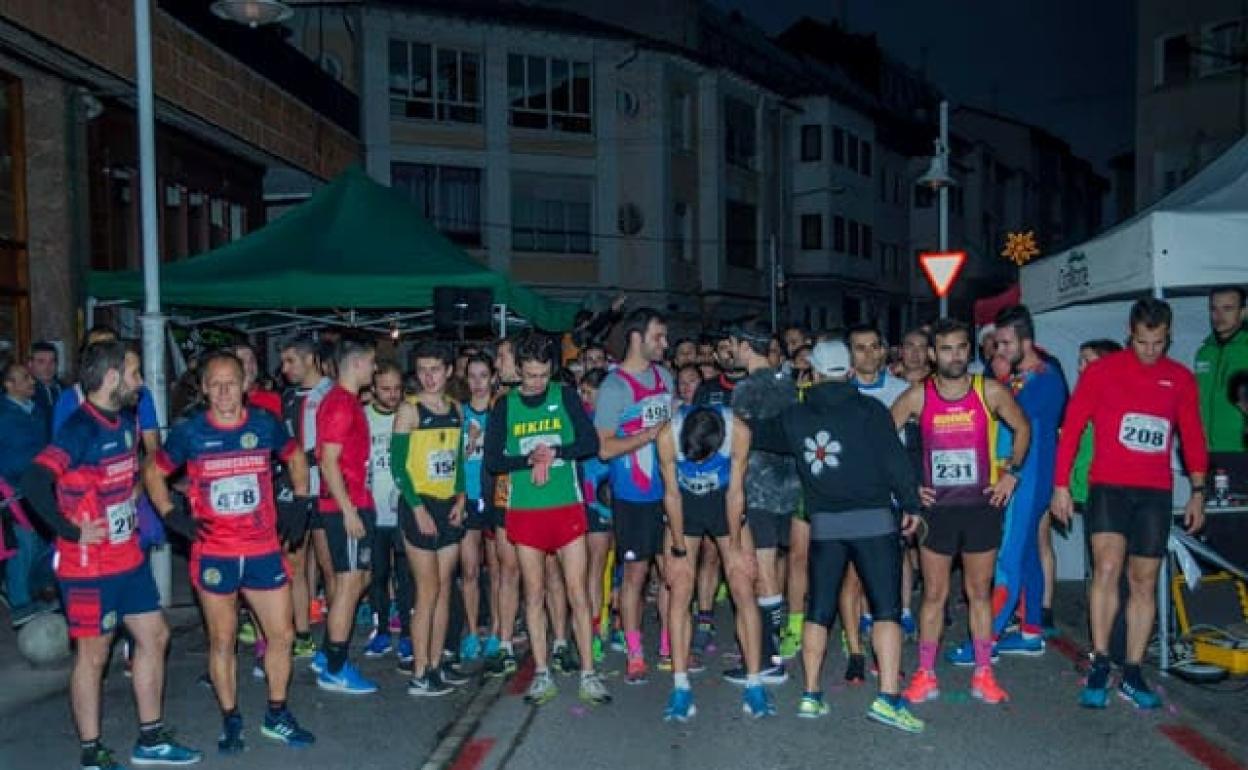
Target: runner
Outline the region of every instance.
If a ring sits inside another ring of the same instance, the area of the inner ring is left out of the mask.
[[[497,646],[492,646],[487,639],[485,671],[487,677],[505,677],[517,671],[517,661],[514,651],[514,640],[520,596],[520,571],[516,548],[507,535],[505,516],[510,496],[510,480],[506,474],[487,473],[483,492],[489,504],[488,508],[494,535],[492,551],[492,572],[498,573],[495,623],[491,636],[498,639]],[[495,403],[514,388],[517,377],[513,342],[503,339],[497,345],[496,374],[499,379],[507,378],[507,383],[498,382]]]
[[[296,748],[314,744],[314,735],[300,727],[287,705],[294,634],[289,578],[278,531],[287,539],[302,538],[314,499],[307,496],[307,466],[303,453],[273,413],[244,406],[244,364],[232,352],[210,353],[201,364],[201,381],[209,409],[173,427],[162,450],[147,463],[143,476],[150,498],[169,528],[191,541],[190,574],[209,633],[209,673],[224,718],[218,749],[225,755],[244,751],[243,720],[238,708],[235,641],[240,593],[265,632],[264,670],[268,689],[268,708],[263,718],[262,735]],[[297,499],[278,512],[270,463],[275,456],[286,464]],[[171,496],[167,479],[186,465],[190,494]]]
[[[627,650],[626,682],[639,685],[647,680],[641,633],[642,595],[652,559],[661,562],[663,519],[663,489],[654,442],[663,425],[670,419],[674,393],[672,375],[660,365],[667,347],[667,327],[664,318],[654,309],[640,308],[631,312],[622,322],[621,333],[627,350],[623,362],[605,379],[600,389],[594,423],[601,441],[600,458],[610,462],[610,479],[617,558],[623,572],[620,594],[620,609]],[[660,600],[660,614],[667,614]]]
[[[463,536],[464,505],[462,419],[459,407],[444,393],[453,361],[449,345],[428,339],[418,344],[412,356],[421,391],[414,401],[402,404],[396,418],[392,448],[392,469],[402,495],[399,516],[416,590],[416,605],[412,620],[414,656],[408,693],[414,696],[441,696],[468,681],[451,662],[442,662],[455,569],[459,561],[459,543]]]
[[[370,430],[370,444],[369,487],[377,520],[372,547],[372,569],[369,598],[373,616],[373,630],[364,653],[366,657],[382,657],[394,648],[400,663],[412,660],[411,618],[413,607],[412,579],[398,522],[399,491],[394,479],[390,461],[391,446],[396,412],[403,401],[402,370],[393,361],[384,361],[377,364],[372,383],[373,398],[365,408]],[[398,621],[398,635],[397,648],[393,640],[392,605],[398,610],[393,619]],[[393,577],[393,603],[390,597]]]
[[[302,447],[309,466],[309,494],[315,496],[320,494],[320,474],[316,462],[316,414],[322,400],[334,385],[333,380],[322,375],[317,355],[318,343],[308,335],[285,342],[280,353],[282,373],[290,385],[282,395],[282,415],[288,431]],[[323,653],[319,654],[310,632],[311,602],[316,593],[316,559],[307,559],[309,542],[306,535],[302,542],[294,543],[288,554],[292,579],[291,585],[296,637],[293,650],[296,658],[316,657],[314,667],[323,668]],[[324,532],[319,514],[314,511],[310,525],[313,539],[324,545]],[[333,595],[333,569],[325,569],[324,573],[326,597]]]
[[[1195,373],[1199,387],[1202,422],[1206,430],[1210,452],[1223,453],[1245,453],[1244,433],[1246,425],[1243,415],[1228,398],[1229,379],[1236,373],[1248,369],[1248,330],[1244,327],[1245,311],[1245,290],[1238,286],[1220,286],[1209,293],[1209,309],[1211,333],[1202,343],[1195,357]]]
[[[769,685],[783,683],[788,676],[779,654],[780,631],[786,627],[788,608],[785,601],[783,579],[786,571],[781,558],[790,543],[791,521],[801,498],[801,485],[793,458],[755,448],[751,450],[746,475],[746,516],[754,543],[758,566],[757,599],[762,619],[762,680]],[[764,325],[756,323],[733,332],[734,359],[744,366],[749,375],[736,387],[732,400],[733,411],[754,429],[763,422],[773,420],[797,401],[796,390],[791,380],[772,368],[767,357],[773,337]],[[744,682],[745,670],[737,668],[725,672],[724,677],[738,684]]]
[[[700,383],[692,403],[702,406],[731,404],[733,390],[749,373],[744,364],[736,355],[737,347],[731,336],[723,335],[715,341],[714,360],[719,369],[719,374],[715,377]]]
[[[1069,523],[1073,507],[1070,485],[1072,467],[1084,428],[1090,423],[1093,431],[1093,457],[1089,473],[1090,488],[1085,519],[1092,556],[1093,576],[1088,600],[1094,660],[1079,701],[1083,707],[1105,708],[1108,696],[1110,630],[1119,607],[1118,582],[1125,563],[1129,584],[1126,657],[1120,692],[1141,709],[1157,709],[1162,701],[1143,679],[1140,666],[1154,623],[1157,574],[1165,553],[1171,521],[1172,481],[1171,461],[1175,429],[1180,434],[1182,454],[1191,484],[1191,494],[1184,510],[1184,524],[1190,533],[1203,527],[1205,485],[1208,457],[1200,416],[1198,390],[1193,373],[1166,356],[1172,318],[1171,306],[1158,299],[1145,299],[1134,303],[1129,316],[1130,350],[1109,354],[1089,366],[1081,376],[1067,410],[1058,446],[1055,485],[1050,509],[1058,522]]]
[[[138,489],[138,427],[133,413],[142,383],[139,356],[117,341],[89,343],[84,349],[79,366],[80,384],[86,399],[66,418],[50,444],[37,455],[20,482],[32,510],[56,535],[56,572],[76,653],[70,677],[70,704],[81,747],[81,770],[122,770],[123,766],[101,742],[102,680],[119,622],[135,640],[132,681],[141,732],[130,757],[136,765],[190,765],[201,761],[202,753],[177,743],[163,724],[162,709],[166,654],[170,633],[161,612],[157,588],[139,545],[135,506]]]
[[[691,655],[691,620],[689,612],[695,569],[704,536],[721,552],[735,604],[737,633],[740,640],[746,677],[742,711],[756,718],[775,715],[775,709],[764,689],[760,677],[761,620],[754,602],[754,583],[757,573],[752,536],[745,525],[745,478],[750,446],[750,429],[725,406],[696,407],[682,406],[674,419],[659,432],[657,443],[665,492],[664,505],[668,520],[666,573],[671,591],[669,617],[672,646],[674,686],[664,713],[664,720],[686,722],[697,713],[688,674],[700,666]]]
[[[938,698],[939,690],[934,668],[949,590],[953,559],[961,554],[965,589],[969,602],[974,666],[970,694],[991,705],[1008,699],[1007,693],[997,684],[991,666],[992,636],[991,584],[1002,528],[1001,508],[1008,502],[1018,482],[1018,473],[1029,446],[1030,425],[1007,389],[996,381],[967,373],[971,352],[971,332],[964,323],[943,318],[933,328],[930,352],[936,368],[934,378],[913,386],[895,402],[891,410],[897,430],[917,419],[922,436],[923,481],[919,496],[927,510],[928,531],[920,546],[924,591],[920,618],[919,665],[904,695],[911,704]],[[1003,420],[1014,432],[1013,456],[998,480],[994,459],[995,419]]]
[[[545,704],[558,694],[548,666],[547,632],[544,595],[547,585],[547,557],[557,555],[571,611],[580,664],[579,699],[591,704],[606,704],[612,699],[593,667],[591,616],[587,588],[586,514],[575,461],[595,454],[599,442],[574,388],[550,384],[556,347],[553,338],[535,333],[521,339],[515,348],[522,384],[497,402],[489,418],[485,442],[485,465],[491,473],[507,473],[510,483],[510,496],[506,513],[507,531],[517,549],[525,593],[526,618],[536,672],[524,699],[533,705]]]
[[[492,361],[487,357],[477,353],[466,362],[465,375],[469,397],[461,406],[463,415],[464,481],[466,504],[463,539],[460,546],[460,578],[467,629],[459,648],[460,662],[472,662],[483,656],[483,642],[478,626],[481,596],[480,581],[481,563],[484,541],[483,534],[492,527],[484,493],[484,439],[492,400],[494,375]],[[493,588],[497,582],[492,569],[490,605],[492,614],[497,614],[497,595]]]
[[[359,402],[359,392],[371,382],[375,366],[375,349],[369,341],[344,336],[335,347],[336,383],[324,397],[316,413],[316,455],[322,478],[318,509],[335,579],[335,589],[330,598],[323,649],[324,660],[316,682],[321,689],[349,694],[370,694],[377,691],[376,684],[365,678],[348,659],[348,647],[357,604],[369,587],[368,575],[372,565],[372,543],[376,517],[367,483],[370,453],[369,422]]]
[[[916,515],[894,513],[894,497],[903,512],[919,508],[913,472],[885,408],[850,385],[850,353],[843,341],[821,341],[812,353],[812,367],[816,380],[802,403],[788,407],[778,419],[759,422],[753,446],[802,457],[798,468],[811,522],[809,585],[802,644],[805,685],[797,716],[816,719],[829,713],[819,682],[829,629],[836,617],[843,575],[851,561],[858,572],[875,620],[872,630],[874,649],[880,666],[880,689],[867,714],[871,719],[908,732],[921,732],[925,724],[910,713],[900,694],[901,631],[899,626],[901,558],[898,536],[913,532],[919,524]]]
[[[587,588],[591,609],[591,620],[594,633],[592,647],[594,663],[602,662],[608,640],[603,637],[604,628],[603,611],[610,619],[610,608],[604,598],[610,592],[607,588],[612,576],[606,572],[608,556],[613,541],[610,490],[608,481],[609,466],[595,454],[580,462],[579,469],[588,520],[588,532],[586,536],[588,552]],[[599,390],[607,375],[606,369],[591,369],[583,375],[578,388],[584,409],[592,423],[595,416]]]

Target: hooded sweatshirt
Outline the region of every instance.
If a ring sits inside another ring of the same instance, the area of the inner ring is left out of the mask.
[[[760,450],[755,444],[750,451],[745,480],[747,509],[763,511],[779,515],[789,515],[796,511],[802,493],[794,458],[770,451]],[[745,420],[753,430],[757,425],[773,421],[787,408],[797,403],[796,389],[791,379],[773,369],[765,368],[756,371],[738,381],[732,392],[730,404],[735,414]]]

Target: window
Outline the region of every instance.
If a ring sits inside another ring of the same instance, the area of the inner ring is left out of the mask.
[[[833,250],[841,253],[845,252],[846,234],[846,223],[843,216],[834,216],[833,223]]]
[[[860,161],[859,170],[862,175],[870,177],[872,174],[872,144],[866,140],[862,140],[860,151]]]
[[[470,123],[481,123],[481,108],[480,57],[476,53],[414,42],[391,40],[389,48],[389,70],[391,114],[396,117]]]
[[[588,134],[591,130],[591,66],[586,62],[511,53],[508,58],[508,95],[510,106],[510,124],[516,127]]]
[[[750,104],[734,98],[725,98],[724,103],[724,125],[725,159],[730,164],[745,168],[752,168],[756,149],[756,133],[755,110]]]
[[[758,239],[757,234],[756,206],[729,199],[726,202],[725,252],[727,265],[754,270],[757,266]]]
[[[821,131],[822,127],[817,124],[811,124],[801,126],[801,161],[806,162],[813,162],[821,160],[822,151],[821,142],[822,136]]]
[[[843,129],[835,126],[832,130],[832,139],[833,161],[837,164],[844,164],[845,157],[844,153],[845,133]]]
[[[431,224],[450,239],[462,245],[477,246],[482,245],[481,208],[481,169],[473,168],[419,164],[394,163],[391,170],[392,187],[406,194]]]
[[[801,249],[806,250],[819,250],[823,248],[822,241],[822,216],[818,214],[803,214],[800,220],[801,228]]]
[[[1191,56],[1190,47],[1185,35],[1180,33],[1159,38],[1154,48],[1155,62],[1155,86],[1161,86],[1185,82],[1191,76]]]
[[[851,133],[847,133],[847,138],[846,159],[848,167],[852,169],[857,170],[859,166],[859,140],[857,136]]]
[[[1243,26],[1240,21],[1234,20],[1206,26],[1204,30],[1202,46],[1208,53],[1202,53],[1200,60],[1201,75],[1207,76],[1229,71],[1235,71],[1238,67],[1237,57],[1245,55],[1243,47]]]
[[[673,249],[673,255],[676,260],[690,263],[694,261],[694,250],[692,232],[692,218],[687,204],[679,201],[675,206],[673,225],[674,234],[672,239]]]
[[[861,225],[861,244],[860,255],[866,259],[870,260],[873,255],[873,229],[871,225]]]
[[[859,254],[860,244],[860,224],[854,220],[849,220],[848,225],[848,248],[847,252],[851,255],[855,255]]]
[[[591,253],[592,191],[592,179],[584,177],[526,174],[514,174],[512,180],[512,248],[517,251],[529,251],[584,254]]]
[[[673,148],[686,151],[690,150],[692,145],[692,100],[689,94],[677,92],[672,95],[671,106],[671,139]]]

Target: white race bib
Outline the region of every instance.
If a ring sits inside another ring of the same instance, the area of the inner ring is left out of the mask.
[[[108,538],[110,543],[119,544],[127,542],[132,536],[135,530],[137,522],[136,508],[132,499],[106,507],[106,513],[109,531]]]
[[[257,474],[245,474],[247,475],[234,476],[213,481],[210,487],[210,499],[213,510],[218,516],[239,516],[254,513],[260,505],[261,497],[259,480]]]
[[[976,485],[980,483],[978,472],[977,450],[973,449],[943,450],[932,450],[931,455],[931,478],[934,487],[955,487]]]
[[[682,477],[680,480],[681,487],[692,495],[699,496],[707,495],[720,489],[719,474],[711,473],[709,474],[700,474],[689,477]]]
[[[1168,420],[1156,416],[1136,413],[1128,413],[1123,416],[1119,430],[1118,439],[1121,445],[1131,451],[1151,454],[1166,453],[1170,432],[1170,424]]]
[[[456,472],[456,452],[449,450],[438,450],[430,453],[427,462],[427,475],[430,481],[442,481],[453,480]]]
[[[642,426],[647,429],[668,421],[671,416],[671,402],[668,396],[656,396],[645,399],[640,405]]]

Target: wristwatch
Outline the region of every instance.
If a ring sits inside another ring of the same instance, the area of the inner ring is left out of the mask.
[[[1023,466],[1010,463],[1004,466],[1003,470],[1008,473],[1016,477],[1016,478],[1020,476],[1022,467]]]
[[[672,545],[670,548],[671,555],[675,557],[680,558],[686,557],[688,553],[686,549],[677,547],[676,545]]]

